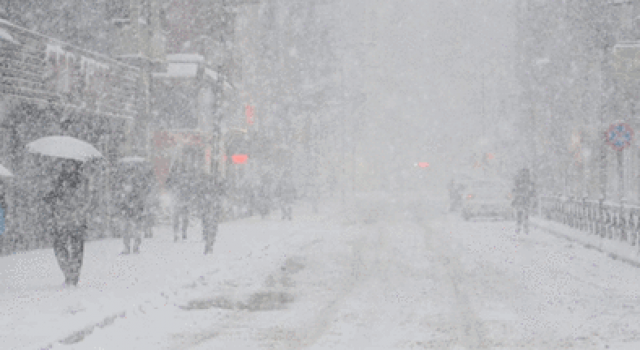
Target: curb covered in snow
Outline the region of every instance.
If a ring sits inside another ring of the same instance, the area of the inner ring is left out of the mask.
[[[53,343],[51,343],[45,346],[40,348],[40,350],[48,350],[53,349],[56,343],[67,345],[77,343],[83,340],[87,336],[93,333],[93,332],[97,327],[102,328],[106,327],[114,323],[117,318],[122,318],[126,316],[126,312],[122,312],[109,316],[105,317],[103,320],[92,325],[86,327],[81,330],[74,332],[66,337]]]
[[[48,350],[55,349],[60,345],[72,345],[80,342],[90,335],[98,328],[102,329],[112,325],[119,319],[134,315],[139,312],[146,313],[151,309],[157,309],[161,307],[165,307],[170,305],[177,306],[178,304],[177,300],[169,301],[171,294],[178,295],[178,291],[185,286],[182,286],[172,292],[159,292],[160,297],[145,301],[141,304],[123,311],[117,312],[105,317],[101,320],[84,327],[46,345],[38,348],[40,350]]]
[[[536,218],[531,220],[531,225],[555,236],[561,238],[578,243],[589,249],[595,250],[605,254],[612,259],[621,261],[636,267],[640,267],[640,252],[637,247],[634,247],[625,242],[617,241],[599,237],[592,234],[569,227],[565,225]]]

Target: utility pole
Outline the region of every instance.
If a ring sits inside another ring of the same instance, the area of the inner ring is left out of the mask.
[[[482,101],[482,111],[481,115],[482,133],[482,138],[485,138],[486,136],[485,123],[486,125],[485,105],[485,74],[486,74],[483,70],[482,77],[481,95]]]
[[[224,115],[227,112],[228,100],[234,100],[231,98],[227,99],[225,92],[227,86],[234,86],[231,74],[233,67],[233,43],[235,40],[235,29],[238,10],[239,6],[259,4],[261,0],[221,0],[222,14],[221,12],[222,22],[219,35],[220,46],[223,50],[222,59],[218,68],[218,84],[215,109],[215,120],[212,132],[212,160],[211,165],[218,182],[221,170],[227,168],[219,166],[220,160],[218,156],[220,152],[220,145],[224,137],[221,125]]]

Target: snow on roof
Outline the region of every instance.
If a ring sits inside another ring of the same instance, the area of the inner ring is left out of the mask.
[[[195,78],[197,74],[198,64],[194,63],[168,63],[166,72],[154,73],[154,77],[165,78]]]
[[[83,70],[89,69],[90,71],[103,70],[105,71],[109,69],[108,65],[97,61],[91,58],[83,56],[81,56],[81,66]]]
[[[211,79],[216,80],[218,79],[218,73],[208,68],[205,68],[205,75],[209,76]]]
[[[167,64],[167,70],[163,72],[154,73],[153,76],[157,78],[196,78],[198,70],[199,64],[197,63],[187,63],[183,62],[177,63],[173,62]],[[211,69],[205,67],[204,74],[211,79],[216,80],[218,79],[218,73]]]
[[[125,67],[129,70],[139,71],[139,68],[119,61],[111,57],[94,52],[85,50],[55,38],[47,36],[37,32],[16,25],[4,19],[0,19],[0,24],[10,28],[9,31],[14,29],[22,34],[27,34],[45,42],[47,46],[47,50],[53,50],[48,53],[53,53],[60,54],[58,47],[62,50],[67,51],[71,50],[77,52],[73,55],[77,54],[89,56],[103,61],[107,61],[111,64],[115,64],[120,66]],[[10,33],[4,28],[0,28],[7,33]],[[14,40],[16,44],[22,44],[19,42]]]
[[[167,61],[170,62],[204,62],[204,58],[202,55],[194,54],[171,54],[166,56]]]
[[[550,63],[550,59],[548,57],[544,57],[536,60],[535,64],[539,66],[542,65],[544,65]]]
[[[614,47],[614,51],[615,49],[626,48],[640,48],[640,42],[638,41],[630,41],[626,42],[621,42],[617,43]]]
[[[0,38],[10,42],[14,44],[20,44],[19,42],[15,40],[11,34],[6,30],[2,28],[0,28]]]

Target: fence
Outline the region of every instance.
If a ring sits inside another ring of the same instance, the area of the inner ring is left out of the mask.
[[[545,196],[540,199],[540,213],[543,218],[561,223],[582,231],[605,238],[624,241],[633,246],[638,246],[640,242],[640,206],[609,202],[574,198]]]

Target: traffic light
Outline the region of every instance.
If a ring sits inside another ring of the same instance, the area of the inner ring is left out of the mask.
[[[246,154],[235,154],[230,158],[232,158],[232,162],[235,164],[244,164],[246,163],[248,159],[248,155]]]

